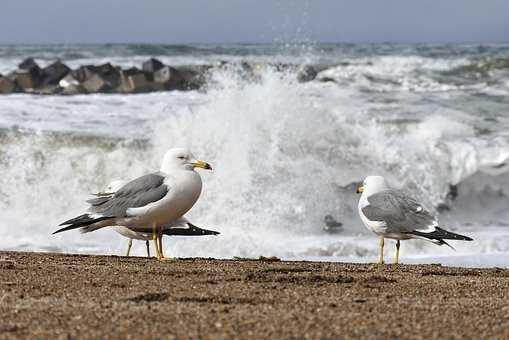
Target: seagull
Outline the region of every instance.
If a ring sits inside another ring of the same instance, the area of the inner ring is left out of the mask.
[[[161,245],[164,225],[174,222],[190,210],[201,194],[202,184],[201,177],[194,169],[199,168],[213,170],[208,163],[196,159],[189,150],[182,148],[175,148],[167,151],[163,159],[160,171],[139,177],[127,183],[112,195],[102,195],[90,201],[91,206],[85,213],[60,224],[60,226],[65,226],[52,233],[55,234],[69,230],[80,228],[82,232],[89,232],[110,226],[124,226],[134,231],[143,232],[151,232],[156,248],[158,260],[164,258]]]
[[[169,224],[163,225],[163,235],[174,236],[178,235],[185,236],[219,235],[219,232],[200,228],[191,223],[184,217],[182,217]],[[142,232],[134,231],[124,226],[111,226],[114,230],[123,236],[129,238],[126,256],[129,256],[132,245],[132,240],[134,239],[147,241],[146,242],[147,257],[150,257],[150,249],[149,242],[152,238],[149,228],[149,232]],[[109,197],[110,198],[123,186],[129,182],[127,181],[118,179],[110,182],[103,191],[92,194],[98,198],[87,200],[88,203],[92,204],[99,198]],[[162,244],[160,246],[162,249]]]
[[[399,258],[400,240],[405,240],[414,238],[427,240],[438,245],[446,245],[452,248],[445,240],[457,240],[472,241],[472,238],[447,231],[439,227],[438,220],[429,212],[422,207],[417,201],[400,191],[391,189],[387,185],[383,176],[367,176],[362,185],[358,187],[357,193],[362,193],[358,205],[358,209],[360,217],[365,226],[376,234],[380,236],[380,254],[379,263],[383,265],[384,261],[383,251],[384,249],[384,238],[396,239],[396,247],[395,264],[399,264]]]

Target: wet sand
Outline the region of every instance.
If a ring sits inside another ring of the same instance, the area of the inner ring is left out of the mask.
[[[439,265],[375,265],[331,263],[198,259],[182,259],[167,261],[133,257],[95,256],[10,252],[0,252],[0,339],[31,338],[71,339],[76,338],[140,339],[177,338],[229,339],[234,338],[261,339],[285,339],[289,338],[322,339],[354,338],[449,339],[509,339],[509,269],[468,269],[443,267]]]

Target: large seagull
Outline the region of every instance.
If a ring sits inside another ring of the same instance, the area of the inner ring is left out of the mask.
[[[427,240],[439,245],[446,245],[451,246],[444,240],[456,240],[473,241],[470,237],[465,236],[450,232],[440,228],[437,219],[429,212],[422,207],[417,201],[400,191],[391,189],[387,185],[384,178],[380,176],[368,176],[357,190],[357,193],[362,193],[358,205],[358,209],[360,217],[365,226],[376,234],[380,236],[380,254],[379,263],[383,265],[384,261],[383,248],[384,250],[384,238],[396,239],[396,253],[394,263],[399,263],[399,258],[400,240],[405,240],[414,238]]]
[[[219,232],[200,228],[194,225],[183,216],[183,217],[163,226],[163,234],[169,236],[197,236],[216,235],[220,234]],[[147,257],[150,257],[150,249],[149,242],[153,237],[150,231],[150,228],[146,228],[148,232],[141,232],[132,230],[124,226],[111,226],[116,232],[129,239],[126,255],[129,257],[133,239],[146,241],[146,245]],[[110,198],[121,188],[129,182],[127,181],[118,179],[112,181],[105,187],[103,191],[93,194],[93,195],[97,197],[86,201],[91,204],[99,204],[106,201],[103,199],[106,197]],[[158,251],[163,248],[161,239],[155,242],[159,242],[158,247],[156,247],[156,256],[160,256],[161,254],[158,255]],[[86,227],[81,228],[82,232],[87,232]]]
[[[202,187],[201,177],[194,169],[199,168],[211,170],[211,166],[207,163],[196,159],[189,150],[182,148],[176,148],[168,150],[163,159],[160,171],[139,177],[127,183],[112,195],[97,198],[91,203],[91,207],[83,214],[59,224],[64,227],[54,232],[54,234],[73,229],[82,228],[83,233],[110,226],[122,226],[138,232],[150,232],[156,245],[158,259],[164,258],[161,247],[164,226],[177,220],[190,210],[200,196]]]

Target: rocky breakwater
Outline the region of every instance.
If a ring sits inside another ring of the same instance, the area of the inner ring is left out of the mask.
[[[18,69],[6,75],[0,75],[0,94],[22,93],[39,94],[52,94],[67,95],[101,93],[119,93],[123,94],[178,90],[182,91],[202,88],[206,84],[210,68],[233,68],[244,78],[255,81],[259,78],[257,72],[266,67],[271,67],[280,72],[286,71],[295,73],[297,81],[306,82],[315,79],[317,72],[316,67],[305,65],[276,64],[272,65],[255,65],[244,62],[233,64],[223,62],[213,65],[169,66],[154,58],[145,61],[140,69],[136,67],[124,68],[107,63],[100,65],[85,65],[73,70],[62,62],[58,60],[45,67],[40,67],[33,58],[28,58],[18,65]]]
[[[43,94],[60,94],[65,95],[99,93],[139,93],[159,91],[184,90],[198,89],[205,84],[206,75],[211,66],[203,66],[199,65],[174,67],[169,66],[156,59],[152,58],[144,62],[141,69],[134,67],[125,69],[108,63],[100,65],[85,65],[73,70],[62,62],[58,60],[43,68],[38,65],[33,58],[28,58],[18,65],[18,69],[6,75],[0,75],[0,94],[20,93]]]

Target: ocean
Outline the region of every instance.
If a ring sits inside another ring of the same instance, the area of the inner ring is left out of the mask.
[[[153,56],[170,65],[213,64],[225,63],[232,66],[211,68],[206,87],[198,90],[134,94],[103,94],[63,96],[16,94],[0,96],[0,249],[123,255],[128,241],[109,229],[87,234],[73,232],[51,235],[59,223],[86,210],[85,199],[114,179],[129,179],[158,170],[163,153],[173,146],[188,146],[197,157],[211,163],[215,171],[201,173],[204,186],[201,198],[187,216],[196,225],[222,232],[218,237],[172,238],[165,242],[167,255],[179,257],[197,256],[218,258],[276,256],[285,259],[362,262],[377,261],[378,238],[363,226],[357,214],[356,184],[368,175],[383,175],[393,187],[404,189],[437,215],[446,229],[475,238],[473,242],[451,242],[455,250],[418,240],[402,241],[401,263],[438,263],[461,266],[509,266],[509,45],[286,44],[270,45],[4,45],[0,46],[0,75],[10,72],[25,58],[31,56],[43,67],[58,58],[71,67],[109,62],[125,67],[138,65]],[[277,64],[311,65],[320,71],[314,81],[298,83],[294,68],[278,68]],[[324,230],[324,218],[327,214],[344,225],[336,234]],[[244,77],[238,65],[243,61],[255,66],[256,77]],[[144,242],[134,242],[133,253],[144,256]],[[394,245],[391,241],[386,242],[387,261],[391,261]]]

